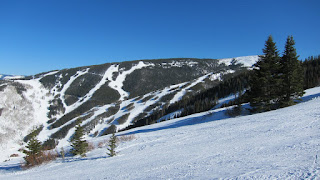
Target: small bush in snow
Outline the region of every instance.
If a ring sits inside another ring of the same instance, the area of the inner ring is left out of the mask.
[[[137,138],[135,136],[134,134],[130,135],[127,135],[119,136],[118,139],[120,142],[131,141]]]
[[[21,166],[24,170],[25,169],[38,165],[39,165],[43,163],[48,162],[55,160],[58,156],[58,154],[53,151],[44,151],[39,154],[35,154],[29,155],[24,158],[26,162],[26,163]]]
[[[87,151],[90,151],[95,149],[95,147],[93,143],[89,142],[87,147]]]
[[[10,157],[19,157],[19,155],[17,154],[11,154]]]

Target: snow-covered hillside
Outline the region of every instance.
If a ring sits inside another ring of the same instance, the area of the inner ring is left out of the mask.
[[[23,171],[19,169],[20,158],[0,163],[0,179],[112,179],[213,179],[217,178],[228,179],[320,179],[320,164],[319,160],[320,152],[320,87],[308,90],[301,103],[294,106],[264,113],[233,118],[227,118],[224,113],[224,108],[214,110],[147,126],[133,129],[116,134],[119,135],[133,135],[137,138],[128,142],[123,142],[118,146],[119,155],[111,158],[106,155],[106,147],[96,149],[88,153],[86,158],[68,157],[64,162],[60,159],[42,166]],[[103,136],[91,140],[95,144],[108,138],[108,136]]]
[[[178,101],[188,94],[209,88],[222,81],[223,77],[236,72],[238,69],[230,66],[230,59],[217,60],[213,59],[187,59],[180,59],[148,60],[107,64],[54,71],[27,77],[22,80],[13,79],[0,82],[0,112],[0,149],[5,155],[0,156],[0,162],[8,159],[10,155],[16,153],[25,143],[21,140],[36,127],[42,127],[37,137],[42,142],[52,139],[59,142],[58,148],[67,143],[74,132],[76,123],[80,121],[85,130],[88,139],[126,128],[130,125],[160,109]],[[257,60],[259,56],[236,57],[237,62],[249,67]]]
[[[0,88],[5,87],[0,93],[0,153],[1,151],[0,161],[3,161],[13,153],[16,153],[18,149],[20,149],[23,142],[22,139],[35,127],[45,123],[47,119],[46,115],[48,111],[48,100],[50,97],[47,90],[42,87],[41,83],[37,80],[30,80],[28,81],[24,81],[24,85],[20,84],[13,84],[10,82],[0,85]],[[21,92],[17,92],[18,88],[23,89]],[[22,93],[23,90],[26,93]]]

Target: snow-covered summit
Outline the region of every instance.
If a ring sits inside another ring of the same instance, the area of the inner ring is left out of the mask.
[[[8,75],[0,74],[0,80],[12,80],[24,78],[26,76],[16,75]]]
[[[225,63],[226,65],[230,65],[233,59],[234,59],[239,63],[243,64],[244,67],[250,67],[256,63],[258,61],[259,57],[258,55],[254,55],[252,56],[244,56],[240,57],[230,58],[219,59],[219,63]]]

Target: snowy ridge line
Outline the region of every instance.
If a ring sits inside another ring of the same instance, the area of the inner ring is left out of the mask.
[[[54,71],[50,72],[49,72],[43,75],[42,74],[40,78],[36,78],[38,79],[51,75],[53,75],[59,72],[59,70]]]
[[[4,76],[3,79],[6,80],[14,80],[23,78],[26,76],[16,75],[11,75],[7,76]]]
[[[165,62],[161,63],[161,66],[176,67],[181,67],[185,65],[190,66],[188,67],[193,67],[193,66],[198,64],[198,62],[190,61],[188,61],[184,62],[186,61],[181,62],[177,61],[173,61],[169,63]]]
[[[223,63],[227,65],[228,66],[230,65],[232,60],[234,59],[237,60],[238,63],[242,63],[244,67],[252,67],[252,65],[253,65],[258,61],[259,57],[258,55],[255,55],[251,56],[245,56],[232,58],[228,58],[218,59],[219,64]]]

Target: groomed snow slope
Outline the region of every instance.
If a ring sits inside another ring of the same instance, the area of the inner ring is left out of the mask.
[[[0,179],[124,179],[213,179],[217,178],[228,179],[320,179],[320,163],[318,158],[320,154],[320,97],[320,87],[309,90],[303,100],[310,100],[291,107],[259,114],[227,119],[224,114],[225,109],[217,109],[209,112],[197,114],[190,116],[130,130],[119,133],[116,135],[134,134],[137,138],[133,141],[121,143],[117,150],[120,151],[118,157],[106,157],[106,148],[97,149],[87,154],[87,158],[67,158],[64,162],[60,159],[42,166],[23,171],[18,168],[18,160],[0,163]],[[109,138],[107,136],[96,138],[95,143]]]

